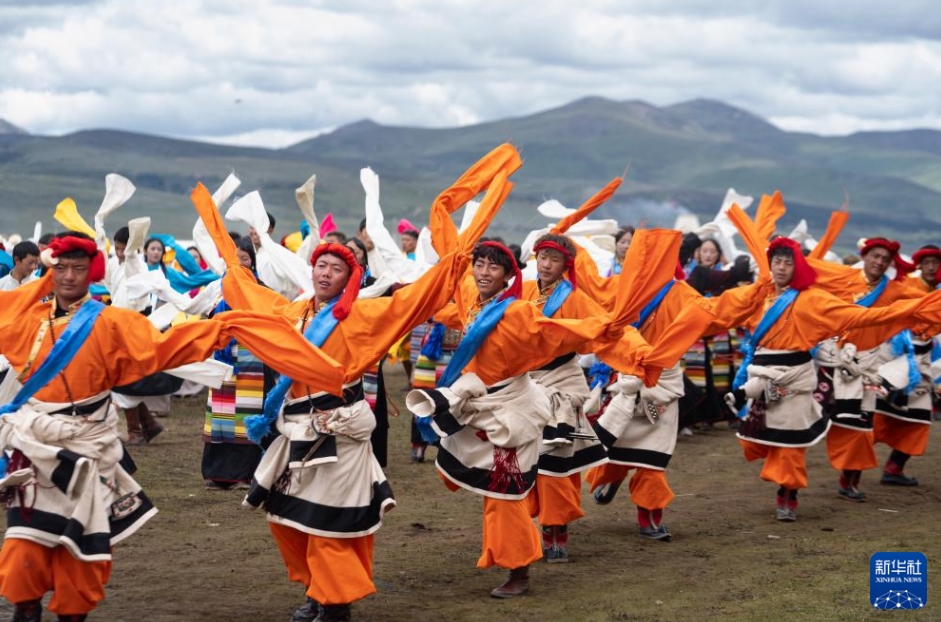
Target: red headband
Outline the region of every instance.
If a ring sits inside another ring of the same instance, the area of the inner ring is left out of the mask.
[[[508,257],[513,268],[514,282],[498,300],[503,300],[511,296],[519,299],[522,295],[522,275],[515,257],[511,251],[504,245],[494,241],[480,242],[480,246],[487,246],[501,251]]]
[[[62,254],[74,251],[80,251],[91,259],[89,274],[89,283],[101,281],[105,276],[105,259],[94,240],[68,235],[55,238],[48,244],[48,255],[52,258],[57,258]]]
[[[920,264],[924,259],[933,257],[934,258],[941,259],[941,249],[928,247],[923,247],[913,254],[913,263],[916,265]]]
[[[358,296],[363,274],[363,268],[357,261],[351,250],[344,245],[332,243],[323,243],[314,248],[311,258],[311,266],[314,266],[318,258],[325,254],[333,255],[345,261],[351,272],[349,279],[339,300],[333,310],[333,316],[339,320],[345,319],[351,311],[352,304]]]
[[[868,238],[864,243],[860,250],[860,255],[863,257],[876,247],[882,248],[890,252],[896,269],[896,275],[895,280],[899,281],[903,280],[906,275],[915,269],[915,265],[909,263],[899,256],[900,245],[898,242],[884,238]]]
[[[801,247],[796,241],[782,236],[774,239],[769,245],[767,252],[767,257],[770,264],[774,250],[784,248],[792,250],[794,269],[794,273],[791,282],[789,286],[793,289],[800,291],[805,290],[816,282],[817,277],[816,273],[803,256]]]
[[[573,289],[577,289],[577,284],[575,258],[564,246],[551,240],[544,240],[535,245],[534,252],[536,253],[544,249],[557,251],[563,255],[566,260],[565,267],[567,271],[569,280]]]

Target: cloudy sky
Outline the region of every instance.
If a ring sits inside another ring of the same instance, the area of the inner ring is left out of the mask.
[[[529,114],[589,95],[666,105],[701,97],[721,100],[763,116],[784,129],[839,135],[862,129],[941,128],[941,13],[928,1],[804,0],[735,2],[730,0],[518,0],[514,2],[423,0],[84,0],[38,1],[0,0],[0,118],[36,134],[61,134],[88,128],[112,128],[229,143],[281,147],[364,117],[385,124],[443,127]]]

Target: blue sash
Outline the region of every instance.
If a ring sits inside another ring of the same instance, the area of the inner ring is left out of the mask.
[[[271,425],[277,417],[293,380],[283,374],[273,389],[269,392],[264,401],[263,408],[263,414],[246,416],[245,421],[246,435],[257,444],[268,434]],[[339,323],[333,314],[333,309],[338,299],[336,297],[317,313],[308,325],[303,335],[306,340],[316,347],[321,347]]]
[[[670,280],[662,287],[651,301],[641,310],[639,318],[637,322],[630,325],[639,330],[651,315],[659,306],[676,282],[675,280]]]
[[[748,377],[747,369],[754,357],[757,347],[770,329],[797,298],[799,290],[789,289],[781,295],[762,317],[755,331],[746,342],[742,345],[741,349],[744,355],[744,359],[736,374],[732,386],[733,390],[740,388],[746,381]]]
[[[573,290],[571,283],[563,278],[559,283],[546,302],[543,308],[543,313],[545,317],[550,318],[559,310]]]
[[[879,298],[886,289],[888,282],[888,278],[884,275],[883,275],[876,287],[865,296],[856,302],[856,304],[863,307],[870,308]]]
[[[38,391],[45,386],[64,369],[83,345],[91,331],[94,324],[105,305],[93,299],[83,303],[69,322],[66,328],[58,339],[41,365],[24,384],[12,401],[0,408],[0,415],[16,412]]]
[[[451,386],[460,376],[462,371],[474,356],[483,343],[502,318],[509,304],[515,301],[514,296],[489,304],[484,308],[470,325],[437,384],[438,388],[445,388]]]
[[[438,388],[445,388],[450,386],[460,377],[461,373],[502,318],[509,304],[515,301],[515,297],[509,297],[503,300],[496,301],[486,306],[469,326],[462,340],[456,349],[437,384]],[[432,416],[416,417],[416,425],[424,441],[431,443],[437,442],[439,438],[431,425]]]

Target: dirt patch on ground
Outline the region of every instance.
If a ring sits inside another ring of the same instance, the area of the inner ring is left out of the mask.
[[[635,514],[625,488],[610,506],[596,506],[585,492],[586,517],[571,527],[571,564],[537,564],[532,570],[532,594],[512,601],[494,601],[487,593],[505,578],[502,570],[482,571],[474,568],[480,545],[481,501],[472,494],[447,492],[430,463],[410,464],[406,415],[392,421],[388,477],[399,502],[376,537],[375,579],[379,593],[354,605],[354,620],[381,622],[512,620],[516,622],[567,621],[744,620],[849,620],[883,619],[869,604],[869,556],[876,551],[924,551],[935,576],[941,545],[941,475],[938,468],[941,439],[935,425],[928,454],[911,462],[908,470],[922,482],[914,490],[878,486],[876,471],[864,474],[862,487],[869,495],[868,503],[850,503],[836,497],[836,473],[828,466],[823,443],[808,451],[810,487],[801,493],[797,523],[780,525],[773,518],[775,485],[758,480],[759,465],[745,463],[733,434],[725,426],[680,439],[668,476],[677,497],[664,517],[675,538],[671,543],[641,541],[636,534]],[[223,621],[284,622],[304,599],[303,587],[290,583],[261,513],[241,508],[242,492],[204,490],[199,472],[203,399],[189,398],[176,401],[165,432],[151,446],[131,449],[140,469],[137,478],[161,511],[143,530],[115,550],[115,565],[106,600],[89,619],[117,622]],[[938,620],[941,579],[929,580],[929,603],[925,610],[904,614],[911,620]],[[400,367],[386,372],[391,395],[401,408],[404,388]],[[876,451],[883,461],[889,450],[880,446]]]

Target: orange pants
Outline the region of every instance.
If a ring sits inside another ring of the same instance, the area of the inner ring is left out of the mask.
[[[920,456],[925,453],[930,433],[930,425],[904,421],[897,418],[887,416],[876,413],[873,420],[874,434],[874,443],[885,443],[892,448],[913,456]]]
[[[50,611],[59,615],[80,615],[90,613],[105,596],[104,586],[109,579],[112,565],[110,561],[83,561],[75,558],[64,546],[47,547],[25,539],[8,538],[3,543],[0,553],[0,594],[13,604],[41,599],[47,591],[53,591],[53,596],[48,606]]]
[[[805,457],[806,447],[779,447],[766,445],[742,439],[738,439],[747,461],[751,462],[760,459],[765,459],[760,475],[763,480],[775,483],[787,489],[801,489],[807,487],[807,475]]]
[[[879,465],[873,446],[874,434],[870,431],[855,430],[832,424],[827,434],[827,452],[831,466],[838,470],[864,470],[874,468]]]
[[[478,568],[488,568],[495,565],[503,568],[512,569],[529,565],[543,557],[541,537],[529,514],[527,500],[504,500],[484,497],[483,508],[483,542],[481,555],[477,562]]]
[[[667,481],[665,471],[617,464],[607,463],[591,469],[586,473],[586,480],[590,485],[591,492],[604,485],[610,483],[620,482],[627,478],[631,470],[635,471],[629,483],[629,489],[632,501],[636,506],[648,509],[665,509],[675,496]]]
[[[527,498],[529,505],[530,516],[535,517],[541,526],[558,526],[565,525],[586,515],[581,506],[581,477],[579,472],[566,477],[555,477],[541,474],[537,474],[536,485],[530,492]]]
[[[374,535],[351,538],[332,538],[312,535],[287,526],[269,522],[269,528],[278,546],[287,569],[290,580],[304,584],[307,588],[307,595],[324,605],[335,605],[351,603],[377,592],[372,580]]]

